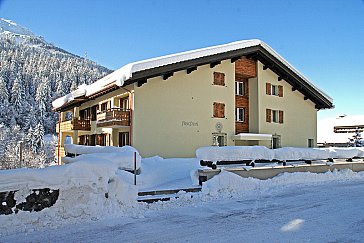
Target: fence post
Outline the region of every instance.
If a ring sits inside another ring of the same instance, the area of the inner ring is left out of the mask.
[[[134,185],[136,185],[136,175],[137,171],[136,166],[137,166],[136,157],[136,152],[134,152]]]
[[[21,140],[19,143],[19,168],[22,168],[23,154],[23,143]]]

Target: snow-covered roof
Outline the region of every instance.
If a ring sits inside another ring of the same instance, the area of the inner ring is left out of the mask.
[[[56,110],[66,105],[79,97],[88,97],[97,93],[112,85],[123,86],[127,80],[133,79],[133,74],[143,71],[178,63],[184,62],[201,58],[234,51],[241,50],[252,47],[261,47],[281,62],[285,66],[292,71],[302,79],[319,94],[331,104],[333,99],[326,94],[305,77],[282,57],[269,46],[260,40],[256,39],[245,40],[199,49],[153,58],[127,64],[119,69],[90,85],[83,85],[73,92],[57,99],[52,104],[54,109]]]
[[[318,123],[317,139],[319,143],[346,143],[350,140],[349,139],[354,134],[348,133],[334,133],[334,127],[337,126],[353,126],[364,125],[364,115],[342,115],[344,116],[339,116],[335,118],[327,118],[323,119],[320,121]]]

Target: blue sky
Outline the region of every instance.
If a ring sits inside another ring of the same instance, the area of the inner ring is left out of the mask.
[[[62,48],[81,56],[85,56],[111,69],[116,69],[130,62],[188,50],[240,40],[259,38],[268,44],[318,86],[332,97],[336,106],[335,110],[319,111],[319,119],[340,114],[364,114],[364,0],[280,0],[220,1],[208,0],[159,1],[77,0],[52,0],[0,0],[0,16],[14,21],[32,30],[35,34],[43,36],[46,40]]]

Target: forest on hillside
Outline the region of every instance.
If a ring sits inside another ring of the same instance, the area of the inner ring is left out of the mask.
[[[111,71],[91,61],[69,53],[46,42],[41,37],[29,36],[18,36],[10,34],[1,34],[0,39],[0,169],[14,167],[11,163],[11,158],[19,157],[19,152],[14,144],[24,143],[24,152],[28,156],[23,160],[32,160],[37,166],[50,162],[53,158],[53,154],[49,152],[49,148],[44,143],[43,135],[55,133],[55,125],[59,115],[52,111],[51,102],[55,99],[68,93],[82,84],[89,84],[111,72]]]

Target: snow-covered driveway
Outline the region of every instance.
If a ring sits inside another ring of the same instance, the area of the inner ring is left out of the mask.
[[[353,242],[362,242],[364,237],[364,180],[353,180],[334,181],[302,186],[292,186],[256,191],[243,197],[222,198],[207,200],[201,196],[202,203],[197,196],[188,202],[184,199],[183,203],[178,201],[163,203],[152,204],[140,211],[140,218],[137,214],[132,217],[125,217],[103,220],[75,225],[68,225],[61,228],[6,236],[0,237],[0,242],[142,242],[196,242],[200,241],[215,242]]]

